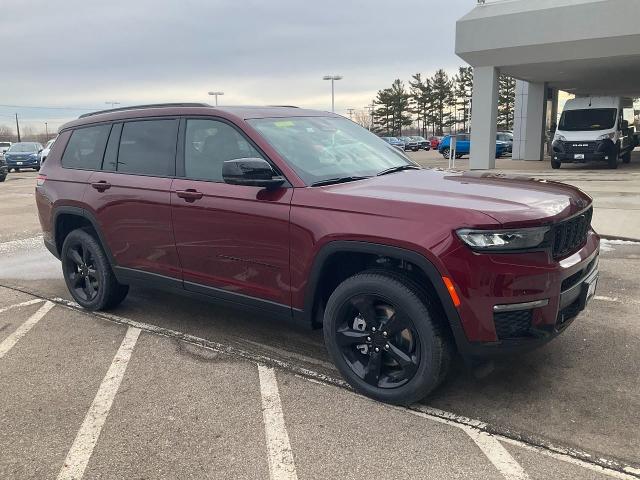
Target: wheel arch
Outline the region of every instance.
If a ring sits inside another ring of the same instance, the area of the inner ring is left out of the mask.
[[[73,230],[79,228],[90,227],[93,231],[104,250],[110,263],[115,266],[114,259],[97,220],[92,213],[80,207],[70,206],[59,206],[54,209],[53,218],[53,239],[54,243],[53,247],[57,258],[60,258],[63,242],[67,235]]]
[[[407,262],[417,268],[429,283],[426,287],[430,287],[436,299],[441,306],[456,343],[460,346],[467,341],[463,331],[458,311],[454,305],[438,269],[430,260],[420,253],[399,247],[382,244],[358,241],[332,241],[322,247],[316,256],[309,275],[309,279],[305,290],[303,315],[304,321],[313,326],[317,326],[321,322],[324,306],[320,304],[323,295],[322,280],[326,278],[335,264],[342,265],[339,260],[345,256],[352,258],[362,255],[382,260],[382,266],[384,269],[384,259],[389,259],[400,262]],[[364,269],[357,269],[351,273],[354,274]],[[329,288],[332,292],[337,285],[333,285]]]

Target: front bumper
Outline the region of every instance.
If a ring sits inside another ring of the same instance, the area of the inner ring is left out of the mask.
[[[453,328],[458,350],[466,357],[483,357],[517,353],[534,349],[548,342],[563,332],[584,309],[595,292],[598,276],[599,237],[591,230],[585,244],[580,250],[559,261],[551,259],[547,252],[536,252],[517,254],[476,254],[465,248],[458,249],[443,260],[459,291],[461,304],[458,310],[461,328]]]
[[[40,163],[39,159],[35,159],[27,158],[28,159],[15,160],[10,158],[6,158],[7,168],[30,168],[39,167]]]
[[[582,163],[592,161],[608,161],[611,155],[615,155],[614,150],[616,145],[610,140],[601,140],[603,141],[573,142],[565,142],[557,141],[553,143],[552,160],[562,163]]]

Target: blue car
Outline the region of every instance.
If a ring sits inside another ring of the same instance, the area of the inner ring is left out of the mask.
[[[39,155],[43,148],[41,144],[36,142],[22,142],[18,143],[14,143],[5,153],[5,159],[8,169],[12,169],[17,172],[25,168],[31,168],[37,171],[40,169],[40,160]]]
[[[456,144],[456,158],[460,158],[470,153],[470,134],[458,134]],[[450,147],[451,139],[449,135],[446,135],[439,144],[439,151],[443,156],[443,157],[448,159],[450,154]],[[506,151],[508,146],[507,146],[506,142],[498,141],[496,143],[496,158],[502,157]]]
[[[381,137],[384,141],[393,146],[404,152],[405,148],[405,144],[403,141],[396,137]]]

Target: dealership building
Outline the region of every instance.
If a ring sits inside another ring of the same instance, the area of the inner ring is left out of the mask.
[[[477,6],[456,23],[456,54],[474,67],[470,168],[475,169],[495,168],[495,148],[498,102],[498,78],[501,73],[517,78],[515,109],[513,159],[528,160],[543,160],[545,137],[557,117],[559,89],[578,96],[591,95],[606,95],[628,97],[640,97],[640,0],[478,0]]]

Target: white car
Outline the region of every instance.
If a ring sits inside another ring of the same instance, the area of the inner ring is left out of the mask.
[[[56,138],[49,140],[44,147],[44,148],[40,154],[40,164],[44,163],[48,155],[50,150],[54,143],[57,137]]]
[[[8,141],[0,141],[0,157],[3,157],[6,151],[11,147],[12,143]]]

